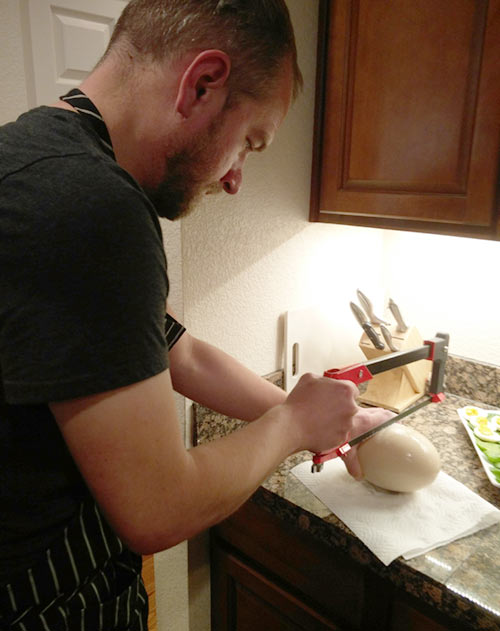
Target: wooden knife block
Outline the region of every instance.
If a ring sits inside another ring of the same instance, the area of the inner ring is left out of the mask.
[[[366,389],[359,398],[360,402],[379,407],[383,407],[399,413],[416,401],[426,392],[427,381],[432,369],[432,362],[424,359],[376,375],[369,381]],[[389,327],[394,343],[398,350],[410,350],[423,345],[423,340],[418,331],[415,327],[410,327],[403,333],[397,331],[395,325]],[[393,353],[387,346],[382,350],[376,349],[365,333],[360,338],[359,346],[367,359],[371,359]],[[383,337],[378,327],[374,327],[382,341]]]

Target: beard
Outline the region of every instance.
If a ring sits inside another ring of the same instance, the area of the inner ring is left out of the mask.
[[[218,182],[207,182],[208,176],[217,160],[214,150],[216,144],[217,136],[223,121],[215,120],[203,136],[194,139],[190,146],[186,147],[167,159],[164,178],[157,187],[144,188],[146,194],[155,207],[159,216],[172,220],[185,217],[192,212],[202,196],[206,194],[214,194],[222,191],[222,185]]]

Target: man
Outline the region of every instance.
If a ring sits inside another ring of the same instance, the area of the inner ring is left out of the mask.
[[[1,401],[0,432],[0,627],[8,629],[145,629],[148,603],[140,578],[140,555],[165,549],[216,523],[238,508],[285,457],[300,450],[325,451],[386,418],[385,410],[360,411],[355,402],[356,388],[351,384],[306,375],[288,397],[220,351],[190,336],[170,314],[164,324],[168,282],[157,214],[171,218],[186,214],[200,195],[223,191],[235,195],[241,184],[243,163],[250,151],[261,151],[271,142],[301,84],[292,29],[284,0],[132,0],[123,12],[105,56],[81,86],[50,107],[36,108],[0,130],[0,339]],[[251,422],[244,429],[216,442],[185,450],[175,411],[173,390],[222,412]],[[360,473],[354,454],[347,463],[354,476]]]

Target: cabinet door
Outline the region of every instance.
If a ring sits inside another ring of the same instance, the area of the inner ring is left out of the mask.
[[[212,559],[211,557],[213,598],[212,607],[212,631],[255,631],[259,629],[277,631],[340,631],[340,628],[265,575],[248,565],[241,559],[217,547],[212,549]]]
[[[321,9],[315,147],[311,203],[311,220],[484,237],[498,236],[498,182],[500,137],[500,0],[367,0],[323,0]]]
[[[243,590],[235,591],[237,585],[244,585],[247,590],[251,587],[267,606],[262,606],[262,615],[270,613],[273,603],[283,603],[274,607],[274,611],[283,610],[313,609],[318,615],[332,621],[341,629],[366,629],[370,631],[383,631],[388,605],[383,590],[378,590],[374,598],[371,594],[371,584],[363,568],[342,552],[318,543],[306,532],[286,522],[250,501],[212,530],[211,540],[213,551],[212,564],[213,571],[212,592],[214,610],[221,605],[223,618],[227,611],[242,611]],[[213,560],[218,558],[235,559],[247,559],[247,572],[239,571],[237,561],[218,564]],[[219,594],[237,594],[241,595],[228,600]],[[233,556],[221,557],[219,550],[226,552]],[[262,587],[263,593],[254,588],[255,583]],[[369,626],[364,625],[365,618],[369,621]],[[262,629],[274,629],[271,625]],[[263,589],[267,583],[270,589]]]
[[[54,102],[61,95],[80,84],[95,65],[106,49],[116,21],[129,0],[29,0],[23,7],[24,13],[23,34],[27,71],[29,102],[30,107]]]
[[[438,622],[421,611],[400,599],[395,598],[393,605],[393,609],[389,631],[459,631],[464,628],[460,625],[453,623],[449,626],[448,624]]]

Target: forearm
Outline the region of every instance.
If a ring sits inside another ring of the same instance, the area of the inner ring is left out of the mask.
[[[174,389],[185,396],[214,410],[234,418],[250,421],[259,417],[267,410],[284,401],[287,395],[283,390],[254,373],[232,357],[207,343],[192,337],[186,333],[171,352],[171,365],[170,370]]]
[[[181,508],[185,517],[183,521],[184,532],[175,532],[179,539],[188,538],[226,518],[243,504],[286,457],[298,450],[299,444],[297,437],[292,435],[286,410],[281,405],[268,411],[263,417],[235,432],[214,442],[201,445],[190,450],[187,468],[186,491],[181,497],[184,504]]]

